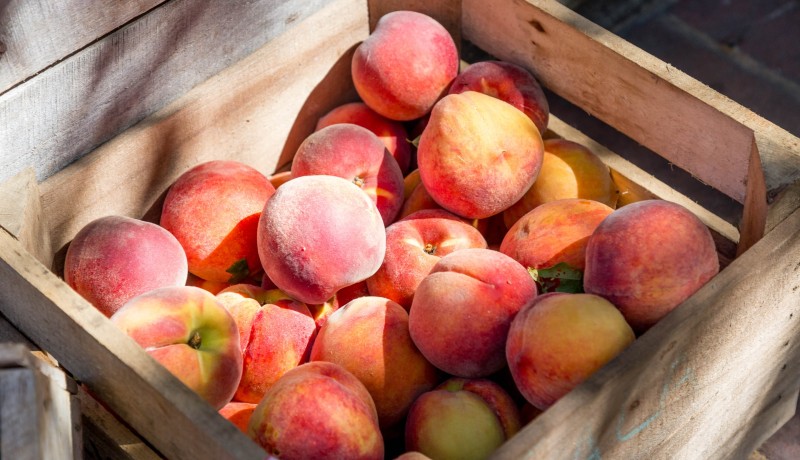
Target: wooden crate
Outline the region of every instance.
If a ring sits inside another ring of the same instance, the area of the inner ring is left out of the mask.
[[[81,415],[79,402],[75,396],[77,392],[76,383],[66,376],[64,372],[45,360],[35,356],[27,346],[16,341],[15,337],[9,338],[7,331],[14,330],[0,317],[0,457],[19,460],[82,459]]]
[[[299,142],[312,131],[317,118],[331,108],[356,97],[348,75],[351,53],[383,13],[404,8],[426,12],[443,22],[457,40],[464,38],[492,55],[528,67],[546,87],[742,204],[740,225],[732,225],[553,117],[551,128],[564,137],[586,143],[599,152],[631,195],[665,198],[688,206],[712,229],[726,269],[617,358],[526,427],[496,453],[496,458],[743,458],[791,416],[800,383],[800,249],[797,180],[800,175],[800,141],[783,130],[551,0],[453,0],[438,2],[407,0],[307,0],[211,2],[196,0],[152,0],[121,5],[106,0],[105,8],[73,0],[12,3],[0,15],[0,157],[3,185],[0,205],[0,311],[167,458],[262,458],[265,453],[155,362],[57,276],[66,245],[83,225],[102,215],[118,214],[155,219],[166,187],[184,171],[203,160],[237,158],[268,173],[288,163]]]

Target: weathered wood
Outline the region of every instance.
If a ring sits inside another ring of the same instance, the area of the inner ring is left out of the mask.
[[[0,230],[0,311],[35,342],[48,351],[68,370],[96,393],[102,395],[108,407],[127,421],[169,458],[185,458],[246,459],[263,457],[263,451],[153,359],[140,347],[111,323],[108,319],[26,252],[6,231]]]
[[[332,0],[311,0],[208,2],[201,0],[170,1],[60,62],[46,71],[0,95],[0,171],[0,183],[28,167],[34,167],[38,180],[43,180],[200,83],[248,55]]]
[[[91,460],[113,459],[118,460],[158,460],[164,458],[120,421],[82,388],[78,392],[81,410],[83,428],[84,460]]]
[[[781,423],[773,409],[785,410],[784,398],[793,398],[800,385],[800,265],[796,256],[800,253],[800,214],[797,210],[685,302],[632,344],[628,349],[541,415],[497,451],[494,458],[523,459],[546,458],[618,458],[711,459],[744,458]]]
[[[0,348],[0,458],[28,459],[35,460],[82,458],[82,444],[80,440],[80,411],[73,398],[75,387],[62,371],[35,357],[27,347],[20,343],[1,343]]]
[[[769,191],[777,190],[800,177],[800,140],[699,82],[590,22],[553,0],[480,2],[475,0],[464,0],[463,33],[466,38],[496,57],[525,65],[550,89],[717,189],[745,205],[752,220],[748,224],[767,220],[763,214]],[[751,168],[753,130],[763,166],[767,173],[766,183],[754,176],[757,168]],[[757,239],[764,230],[746,226],[739,230],[747,233],[739,240],[746,245]]]
[[[267,174],[290,160],[302,140],[313,131],[317,119],[333,107],[356,98],[349,75],[353,46],[368,35],[365,4],[357,0],[340,0],[320,10],[319,14],[271,42],[253,54],[188,92],[181,98],[47,180],[41,184],[42,206],[52,230],[50,234],[54,250],[61,248],[88,222],[103,215],[116,214],[143,217],[151,207],[159,206],[159,199],[177,176],[195,164],[212,159],[232,158],[247,163]]]
[[[29,77],[80,49],[161,3],[166,0],[141,0],[121,2],[110,0],[88,2],[77,0],[10,0],[5,2],[0,2],[0,42],[4,51],[0,54],[0,94]]]
[[[0,227],[4,228],[17,238],[26,250],[47,266],[51,266],[53,253],[48,235],[47,219],[42,211],[39,188],[32,168],[28,168],[6,182],[0,182]]]

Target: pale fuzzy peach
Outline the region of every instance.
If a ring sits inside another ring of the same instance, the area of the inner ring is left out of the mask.
[[[413,120],[426,114],[445,93],[458,72],[459,62],[458,52],[455,43],[446,29],[431,17],[414,11],[394,11],[383,16],[379,19],[374,30],[355,50],[351,66],[352,76],[356,90],[366,104],[378,113],[390,119],[401,121]]]
[[[384,459],[384,446],[378,423],[376,410],[368,391],[357,378],[337,364],[319,361],[304,364],[288,372],[273,385],[255,409],[248,426],[248,435],[270,454],[289,459],[295,458],[332,459]]]
[[[111,322],[135,341],[182,382],[218,410],[231,401],[242,374],[242,356],[238,328],[233,318],[224,306],[209,292],[195,287],[181,286],[155,289],[131,299],[110,318]]]
[[[499,213],[518,201],[537,179],[543,155],[543,144],[538,129],[528,117],[507,103],[481,93],[468,91],[463,93],[448,95],[436,104],[418,145],[418,162],[422,182],[433,199],[444,208],[464,217],[482,219]]]
[[[584,275],[584,291],[604,297],[614,304],[637,333],[647,330],[699,289],[719,272],[719,261],[712,235],[700,219],[681,205],[663,200],[646,200],[627,205],[614,211],[597,228],[588,241],[586,251],[586,267]]]
[[[326,361],[339,364],[358,378],[368,390],[376,406],[380,427],[387,429],[402,421],[415,398],[434,387],[441,380],[438,370],[424,358],[411,340],[408,330],[408,313],[398,304],[382,297],[367,296],[356,299],[345,305],[332,314],[325,325],[321,328],[312,348],[310,357],[311,361]]]
[[[492,96],[510,104],[527,115],[537,127],[540,133],[546,133],[549,117],[549,105],[541,86],[534,76],[526,69],[510,62],[498,61],[480,61],[469,65],[455,78],[447,94],[455,94],[467,91],[477,91]]]
[[[257,404],[253,403],[238,402],[232,401],[219,410],[220,415],[232,423],[241,431],[246,434],[249,421]]]
[[[505,341],[511,322],[519,310],[533,302],[537,294],[536,285],[526,269],[512,258],[494,250],[469,248],[456,251],[440,259],[416,290],[409,314],[409,329],[414,342],[426,358],[440,369],[455,376],[466,377],[483,377],[498,371],[506,366],[505,351]]]
[[[482,379],[450,379],[431,391],[425,393],[416,400],[410,409],[405,428],[405,448],[433,458],[472,459],[480,459],[487,458],[511,436],[519,430],[520,423],[518,410],[511,399],[502,388],[490,381]]]
[[[256,234],[259,217],[266,202],[276,190],[262,173],[243,163],[230,160],[213,160],[196,166],[183,173],[169,188],[163,205],[160,224],[177,238],[186,252],[190,272],[206,280],[221,282],[236,282],[261,271],[256,243]]]
[[[457,216],[442,209],[430,209],[416,212],[386,228],[387,248],[383,263],[376,273],[366,280],[370,295],[388,298],[409,310],[418,285],[440,259],[446,255],[464,248],[486,248],[487,244],[481,233],[476,229],[463,221]]]
[[[403,172],[408,172],[411,160],[411,147],[407,139],[408,135],[406,129],[402,123],[383,117],[362,102],[352,102],[337,107],[333,109],[318,120],[315,130],[319,130],[328,126],[339,123],[352,123],[363,127],[374,133],[384,144]]]
[[[500,245],[500,251],[516,260],[526,267],[538,269],[551,267],[559,263],[565,263],[578,270],[583,271],[585,267],[585,257],[586,245],[590,237],[599,224],[615,210],[597,201],[578,199],[565,199],[545,203],[528,212],[509,229]]]
[[[541,296],[530,306],[520,311],[514,320],[508,335],[506,352],[510,370],[518,388],[529,403],[541,410],[545,410],[628,347],[635,339],[634,332],[614,305],[599,296],[588,294],[549,293]]]
[[[503,212],[504,221],[509,228],[521,217],[541,204],[561,199],[578,198],[598,201],[612,208],[616,206],[619,195],[617,187],[613,181],[609,167],[593,151],[578,143],[563,139],[549,139],[544,141],[544,156],[538,178],[521,199]]]
[[[276,286],[294,298],[307,304],[320,304],[326,302],[341,288],[365,280],[378,270],[385,254],[386,242],[385,229],[382,218],[375,205],[365,193],[351,182],[336,176],[319,175],[298,177],[282,185],[267,203],[261,216],[258,229],[258,250],[265,272]]]
[[[322,174],[336,176],[349,180],[363,190],[374,202],[381,214],[385,225],[391,223],[397,215],[403,203],[403,173],[381,141],[367,129],[353,124],[343,123],[329,126],[313,133],[305,139],[298,149],[292,163],[292,177],[297,177]]]
[[[310,350],[316,334],[316,324],[307,306],[292,299],[280,290],[266,290],[256,286],[244,284],[238,284],[225,289],[217,294],[217,298],[226,306],[236,322],[239,331],[243,360],[243,373],[233,400],[245,402],[258,403],[270,386],[289,370],[307,361]]]
[[[64,278],[67,284],[104,314],[109,317],[131,298],[156,288],[183,285],[187,282],[187,260],[185,252],[176,238],[162,227],[152,223],[123,216],[106,216],[94,220],[82,227],[68,247],[64,264]]]

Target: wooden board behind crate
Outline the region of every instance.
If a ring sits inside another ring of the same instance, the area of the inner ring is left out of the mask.
[[[135,19],[99,40],[66,56],[57,64],[0,94],[0,181],[4,181],[28,167],[34,167],[38,180],[48,177],[218,72],[243,58],[332,0],[239,1],[172,0]],[[121,19],[132,15],[138,9],[134,6],[118,7],[113,5],[133,3],[105,1],[106,9],[92,3],[69,1],[64,8],[80,3],[96,12],[77,21],[80,26],[93,29],[92,22],[102,15],[115,16],[105,10],[120,11]],[[50,36],[30,36],[29,24],[23,22],[17,27],[17,16],[8,18],[13,40],[28,40],[13,45],[35,51],[39,43],[49,43]],[[10,3],[4,14],[27,14],[36,8],[63,4],[52,0],[19,0]],[[7,59],[23,59],[15,51]],[[41,13],[46,20],[57,10]],[[74,19],[70,13],[64,20]]]
[[[113,0],[103,0],[88,2],[77,0],[7,0],[0,3],[0,94],[70,55],[166,0],[141,0],[121,2]]]

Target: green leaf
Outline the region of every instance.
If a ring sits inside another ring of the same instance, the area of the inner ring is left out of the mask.
[[[561,262],[553,266],[539,269],[532,268],[528,268],[529,273],[536,283],[541,295],[550,292],[583,293],[583,273],[579,270],[566,263]]]
[[[241,282],[245,279],[250,275],[250,271],[246,260],[247,259],[243,258],[233,263],[226,271],[232,275],[228,282],[228,283],[232,284],[236,284]]]
[[[413,140],[407,139],[405,140],[410,143],[416,148],[418,147],[421,136],[422,135],[418,136],[414,139]]]

